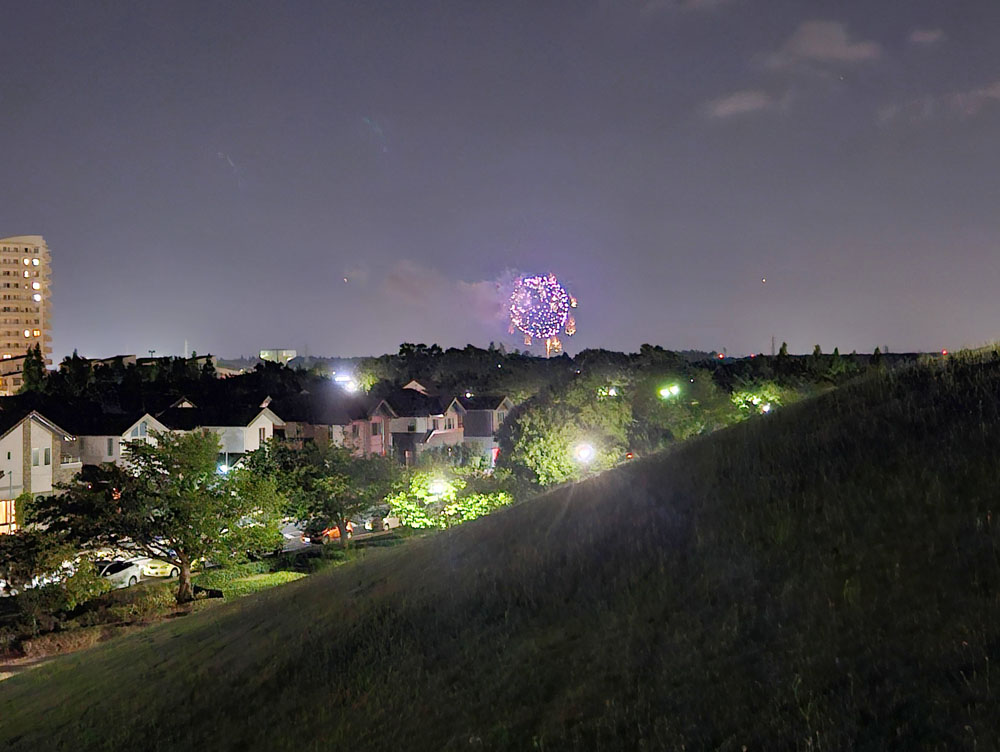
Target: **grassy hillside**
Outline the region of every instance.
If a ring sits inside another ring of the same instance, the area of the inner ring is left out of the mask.
[[[955,360],[873,376],[861,382],[445,533],[409,543],[343,567],[69,657],[0,684],[0,749],[144,749],[362,750],[539,749],[547,750],[996,748],[1000,742],[1000,716],[990,672],[1000,637],[1000,489],[1000,359],[990,355],[977,362]]]

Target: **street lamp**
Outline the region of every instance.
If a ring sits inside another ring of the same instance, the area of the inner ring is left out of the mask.
[[[431,481],[429,488],[430,493],[434,496],[437,497],[443,496],[448,490],[448,485],[445,480],[438,478]]]
[[[680,391],[680,387],[676,384],[671,384],[671,385],[662,387],[658,392],[661,399],[668,399],[677,396]]]
[[[573,457],[580,465],[588,465],[595,459],[596,451],[593,445],[587,442],[583,442],[576,445],[573,450]]]

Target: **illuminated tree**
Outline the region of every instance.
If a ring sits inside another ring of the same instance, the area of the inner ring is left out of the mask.
[[[513,502],[514,498],[509,492],[501,490],[486,492],[470,491],[466,480],[439,469],[413,471],[398,490],[387,498],[390,514],[398,518],[402,524],[417,529],[446,528],[481,517]]]

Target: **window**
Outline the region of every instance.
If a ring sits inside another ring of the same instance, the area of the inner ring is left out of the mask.
[[[147,421],[142,421],[139,426],[139,437],[143,437],[147,436],[148,428]]]
[[[359,433],[359,425],[355,422],[352,426],[352,434],[354,437],[358,437]]]
[[[138,431],[138,427],[134,427],[131,431],[130,436],[133,438],[137,438],[139,434]]]
[[[36,258],[31,260],[33,265],[35,266],[39,266],[41,264],[40,263],[39,259]]]
[[[381,435],[381,422],[371,422],[371,432],[372,436],[376,436]]]
[[[448,430],[452,430],[454,427],[454,420],[451,418],[447,418],[445,421],[445,429]]]
[[[263,444],[266,440],[266,427],[262,426],[259,429],[259,442]]]
[[[106,454],[113,457],[114,451],[114,439],[110,437],[107,440],[107,449]]]
[[[434,419],[433,420],[433,429],[435,430],[439,430],[440,428],[440,420],[436,418]]]
[[[31,451],[32,462],[32,466],[39,466],[39,449],[33,448]]]
[[[506,416],[506,412],[504,411],[498,411],[497,414],[497,421],[498,425],[502,424],[504,421]]]
[[[407,428],[408,432],[415,432],[416,430],[416,422],[415,420],[411,420],[408,424]]]
[[[15,511],[15,502],[12,500],[0,500],[0,532],[10,532],[14,530],[16,522]]]
[[[7,454],[7,460],[11,460],[12,456],[10,451],[8,451]]]
[[[44,465],[47,466],[51,465],[51,448],[47,447],[43,449],[44,461]]]

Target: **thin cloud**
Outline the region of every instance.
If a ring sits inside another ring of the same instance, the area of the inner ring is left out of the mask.
[[[775,105],[775,101],[771,95],[761,90],[744,90],[707,102],[706,111],[709,117],[719,119],[724,119],[747,114],[771,108]]]
[[[498,324],[506,319],[506,302],[509,298],[516,272],[509,270],[491,280],[466,281],[451,278],[434,269],[408,259],[397,261],[389,270],[382,279],[381,292],[389,299],[410,309],[408,313],[420,312],[421,316],[434,320],[467,319],[477,324],[489,327],[489,331],[501,331]]]
[[[970,117],[976,115],[986,106],[994,102],[1000,101],[1000,79],[988,85],[974,89],[951,94],[948,98],[949,102],[954,110],[963,116]]]
[[[874,41],[860,41],[852,39],[842,22],[813,20],[802,23],[780,49],[769,58],[768,63],[771,68],[790,67],[800,64],[855,64],[878,59],[882,54],[882,47]]]
[[[992,83],[977,88],[949,93],[941,96],[926,95],[903,102],[890,103],[882,106],[876,112],[876,122],[881,126],[887,126],[899,122],[919,123],[940,116],[952,115],[962,118],[970,118],[979,114],[983,109],[1000,101],[1000,79]]]
[[[945,32],[941,29],[915,29],[909,34],[908,41],[913,44],[918,45],[935,45],[943,41],[946,37]]]
[[[940,104],[936,98],[928,95],[920,97],[901,103],[891,103],[878,108],[876,112],[876,121],[879,126],[886,127],[900,121],[915,123],[926,121],[937,115],[940,109]]]

